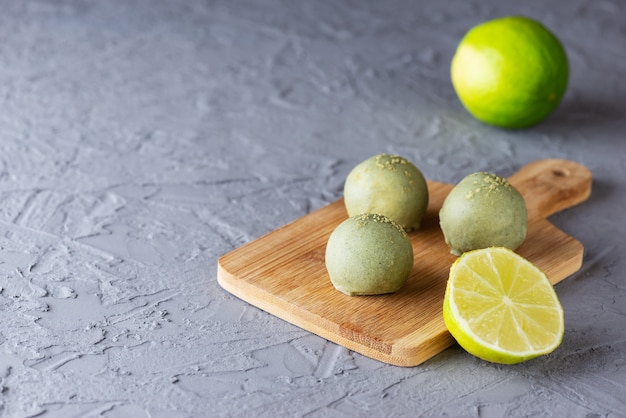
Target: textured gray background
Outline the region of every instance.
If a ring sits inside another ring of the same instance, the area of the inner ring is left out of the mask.
[[[395,416],[528,416],[617,417],[626,411],[626,267],[624,252],[626,192],[626,45],[625,2],[617,0],[583,1],[292,1],[288,0],[178,1],[1,0],[0,21],[0,416],[13,417]],[[587,202],[550,218],[557,226],[582,241],[586,249],[583,270],[556,286],[565,311],[566,329],[563,344],[551,355],[511,367],[482,362],[455,346],[417,367],[399,368],[368,359],[282,321],[226,293],[216,282],[217,257],[340,197],[345,176],[356,163],[379,152],[400,153],[413,161],[429,179],[454,183],[470,172],[488,170],[507,177],[532,160],[552,157],[572,159],[588,166],[594,174],[593,194]],[[521,13],[541,20],[562,39],[571,60],[571,81],[563,103],[549,120],[529,130],[509,131],[488,127],[470,118],[456,98],[449,79],[449,63],[460,38],[470,27],[488,18]]]

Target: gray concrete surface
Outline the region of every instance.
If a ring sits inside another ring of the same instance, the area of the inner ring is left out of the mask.
[[[626,5],[622,0],[526,1],[292,1],[288,0],[180,1],[1,0],[0,23],[0,415],[4,417],[235,417],[474,416],[618,417],[626,414],[626,265],[625,257],[626,157]],[[416,368],[393,367],[358,355],[250,306],[221,289],[216,280],[217,257],[340,197],[345,176],[356,163],[379,152],[398,153],[414,161],[429,179],[454,183],[470,172],[486,170],[507,176],[534,159],[561,157],[585,164],[594,174],[594,190],[588,202],[551,217],[552,222],[584,243],[586,250],[582,270],[556,286],[565,310],[566,328],[563,344],[551,355],[515,366],[493,365],[471,357],[456,345]],[[470,118],[456,98],[449,79],[449,63],[459,38],[472,26],[486,19],[518,13],[540,19],[562,39],[571,60],[571,81],[563,103],[547,121],[529,130],[507,131],[486,126]]]

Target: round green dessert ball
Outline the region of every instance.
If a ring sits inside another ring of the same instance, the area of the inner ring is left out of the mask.
[[[346,179],[344,187],[344,201],[349,216],[353,216],[363,213],[375,213],[383,215],[393,220],[407,230],[418,228],[428,205],[428,191],[426,182],[421,172],[416,166],[406,159],[395,155],[381,154],[372,157],[355,166]]]
[[[479,172],[467,176],[453,188],[444,201],[439,213],[440,224],[446,243],[450,246],[452,254],[458,255],[471,250],[496,246],[509,248],[514,251],[524,241],[527,231],[527,209],[522,195],[505,179],[494,174]]]
[[[402,227],[385,216],[376,214],[361,214],[349,218],[340,224],[332,233],[328,239],[325,256],[326,267],[332,283],[336,289],[347,295],[371,295],[392,293],[400,289],[407,280],[413,265],[413,252],[412,245],[406,233]]]

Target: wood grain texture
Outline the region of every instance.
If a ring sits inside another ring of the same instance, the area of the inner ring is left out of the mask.
[[[322,337],[369,357],[398,366],[416,366],[455,343],[443,323],[442,304],[449,268],[456,258],[449,251],[438,223],[438,211],[453,185],[428,181],[429,205],[420,229],[409,233],[413,246],[415,263],[406,285],[395,294],[375,296],[347,296],[334,289],[325,269],[324,256],[327,240],[333,229],[348,217],[341,199],[284,226],[221,257],[218,261],[218,282],[228,292],[268,312]],[[564,233],[546,220],[547,216],[584,201],[591,193],[591,173],[582,165],[566,160],[551,159],[534,162],[524,167],[509,179],[525,198],[529,213],[528,236],[517,252],[540,267],[555,284],[577,271],[582,265],[583,247],[580,242]]]

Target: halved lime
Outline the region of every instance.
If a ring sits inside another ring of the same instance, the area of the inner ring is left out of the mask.
[[[496,363],[511,364],[517,363],[550,353],[560,345],[564,331],[563,310],[555,290],[545,274],[529,261],[507,248],[501,246],[465,252],[451,267],[444,300],[443,311],[445,324],[452,335],[466,351],[484,360]]]

